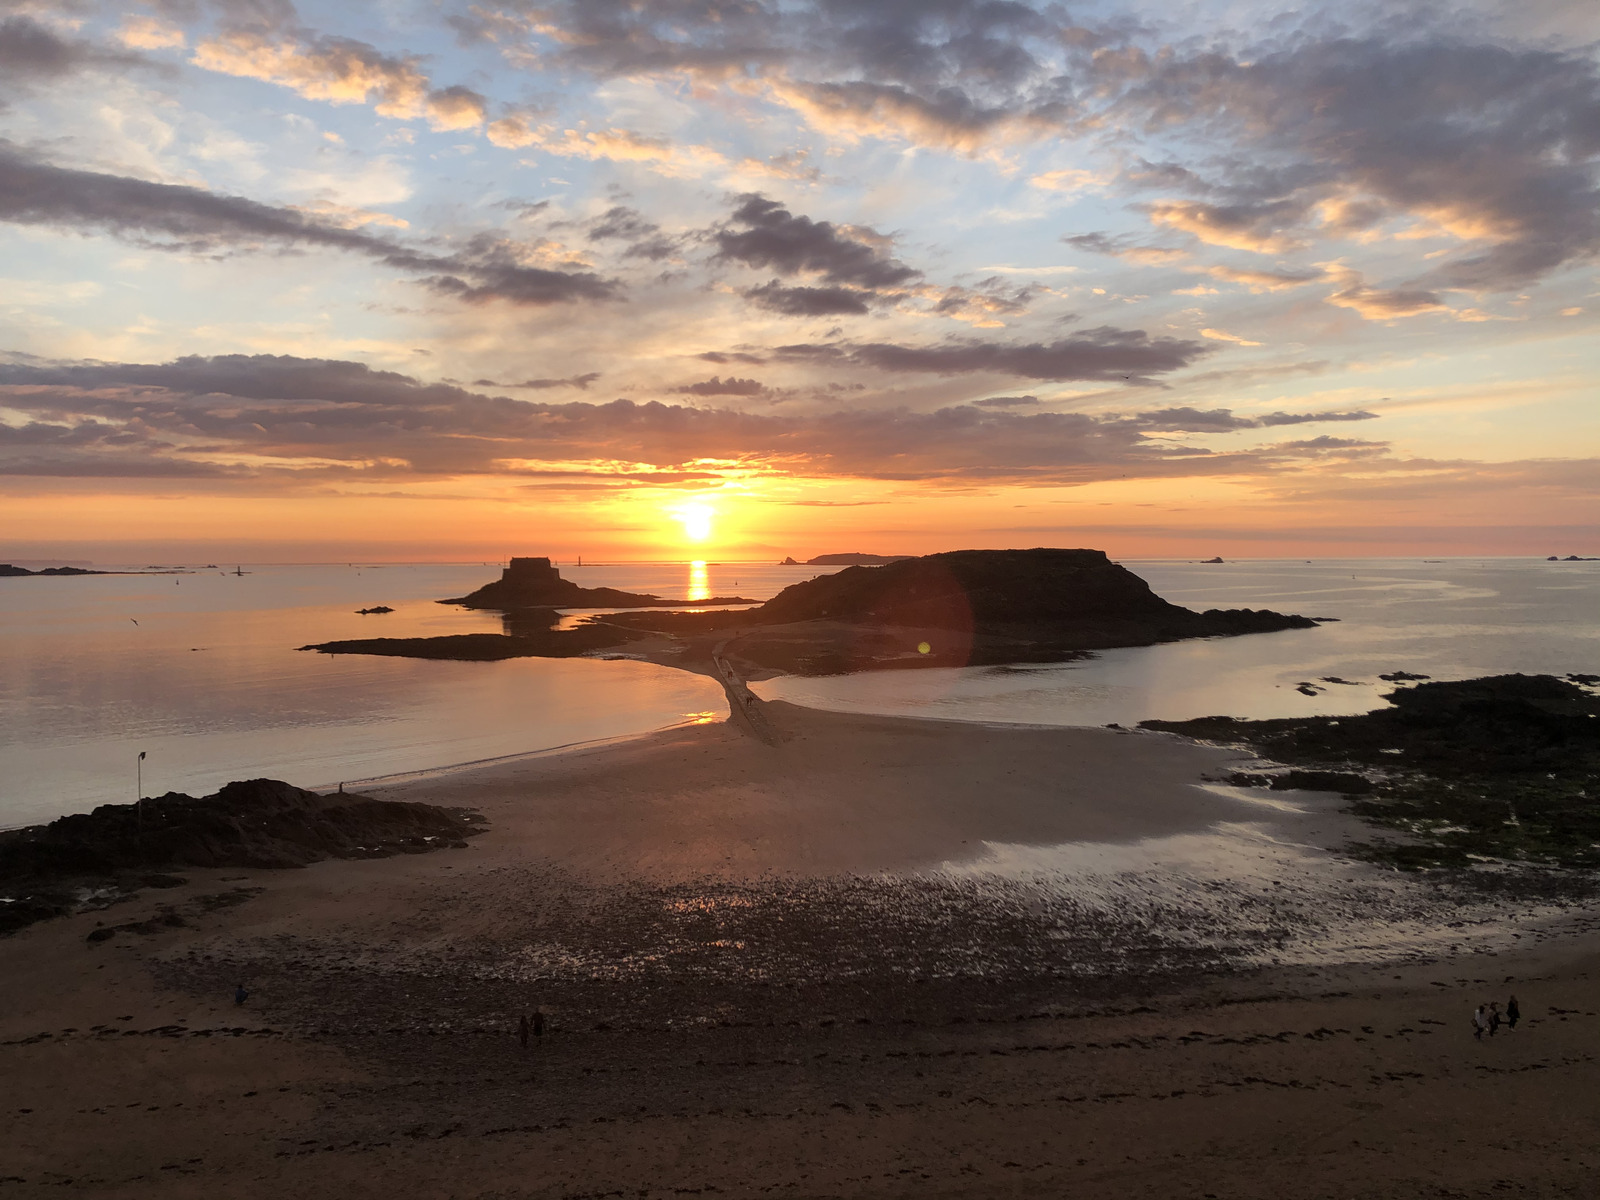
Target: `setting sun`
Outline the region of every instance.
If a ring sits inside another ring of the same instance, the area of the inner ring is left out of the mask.
[[[678,509],[674,515],[683,525],[685,537],[692,542],[704,542],[711,536],[715,511],[705,504],[691,504]]]

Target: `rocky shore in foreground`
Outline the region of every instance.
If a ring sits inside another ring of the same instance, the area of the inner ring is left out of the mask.
[[[482,831],[482,818],[469,810],[341,793],[323,795],[268,778],[229,783],[212,795],[197,798],[173,792],[135,804],[103,805],[88,813],[69,815],[43,825],[0,832],[0,935],[38,920],[101,905],[144,887],[177,887],[187,882],[168,873],[180,869],[301,867],[327,858],[360,859],[465,846],[464,838]]]
[[[1252,721],[1216,716],[1187,721],[1145,720],[1140,727],[1177,733],[1208,741],[1247,745],[1267,759],[1295,768],[1285,773],[1235,772],[1230,781],[1253,786],[1312,788],[1346,794],[1353,813],[1396,836],[1356,848],[1364,857],[1404,868],[1463,867],[1488,860],[1529,866],[1583,869],[1586,889],[1588,872],[1600,866],[1600,698],[1593,689],[1600,677],[1513,674],[1460,681],[1404,683],[1386,696],[1392,706],[1359,716],[1292,718]],[[1388,678],[1420,679],[1401,672]]]

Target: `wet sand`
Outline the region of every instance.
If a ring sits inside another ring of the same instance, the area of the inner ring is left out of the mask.
[[[7,1118],[0,1196],[674,1196],[1590,1196],[1600,1157],[1600,943],[1581,901],[1449,888],[1350,862],[1336,848],[1361,831],[1329,796],[1202,787],[1235,757],[1156,734],[1005,728],[849,716],[764,704],[772,745],[727,722],[679,728],[636,740],[364,788],[373,795],[479,807],[492,827],[465,850],[277,871],[190,872],[190,883],[0,940],[0,1110]],[[1466,1025],[1473,1004],[1516,991],[1524,1005],[1522,1027],[1476,1043]],[[544,1039],[524,1053],[515,1040],[516,1015],[538,1005],[550,1019]],[[88,944],[92,929],[154,919],[145,929]]]

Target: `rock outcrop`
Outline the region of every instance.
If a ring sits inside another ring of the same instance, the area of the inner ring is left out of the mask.
[[[383,801],[356,794],[317,794],[274,779],[237,781],[204,798],[173,792],[135,804],[103,805],[88,813],[65,816],[45,825],[0,832],[0,933],[41,918],[73,910],[82,894],[181,883],[156,873],[185,868],[294,868],[327,858],[371,858],[465,846],[463,839],[483,830],[482,817],[467,810],[406,802]]]
[[[462,605],[467,608],[510,610],[534,607],[643,608],[658,607],[698,607],[755,603],[742,597],[717,597],[694,601],[664,600],[656,595],[633,593],[611,588],[586,588],[563,578],[547,557],[523,557],[511,559],[499,580],[487,584],[464,597],[444,600],[439,603]]]
[[[1360,716],[1290,718],[1254,721],[1215,716],[1187,721],[1144,721],[1141,726],[1209,740],[1247,744],[1265,758],[1300,768],[1285,775],[1241,777],[1238,782],[1333,790],[1360,797],[1351,811],[1403,836],[1404,840],[1355,848],[1368,857],[1400,867],[1467,866],[1481,858],[1596,870],[1600,862],[1600,699],[1576,679],[1513,674],[1460,681],[1429,681],[1388,693],[1389,706]]]

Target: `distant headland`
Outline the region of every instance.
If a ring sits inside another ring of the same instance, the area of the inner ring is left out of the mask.
[[[574,629],[555,629],[555,607],[683,608],[652,596],[581,587],[561,579],[546,559],[515,559],[500,580],[451,603],[503,611],[508,633],[429,638],[345,640],[301,647],[322,652],[474,659],[589,654],[627,643],[629,656],[723,677],[725,664],[746,679],[785,673],[816,675],[903,668],[1068,661],[1100,650],[1190,639],[1317,627],[1310,617],[1247,609],[1194,611],[1159,598],[1141,578],[1092,549],[964,550],[897,560],[881,566],[855,566],[792,585],[759,607],[742,610],[626,612],[590,617]],[[713,599],[699,604],[753,603]]]
[[[0,577],[98,575],[112,573],[98,570],[69,566],[50,567],[34,570],[10,564],[0,564]]]
[[[818,555],[801,563],[789,556],[778,565],[785,566],[871,566],[884,565],[915,556],[905,555],[881,555],[857,552],[847,552]]]

